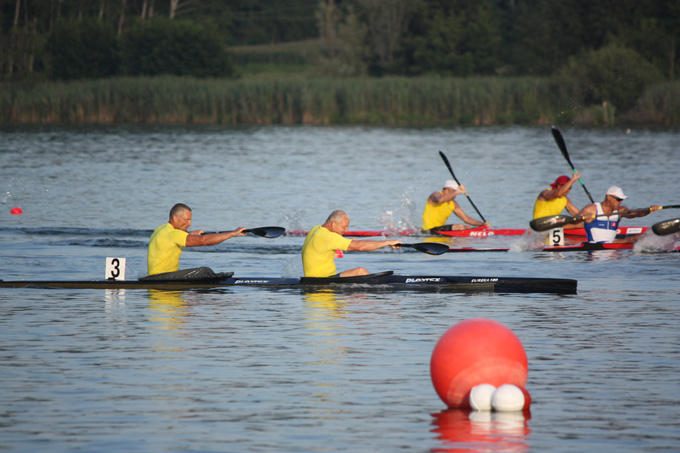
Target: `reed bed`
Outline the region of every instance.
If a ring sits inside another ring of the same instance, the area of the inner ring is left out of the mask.
[[[292,125],[301,124],[330,125],[352,124],[425,127],[440,126],[516,124],[537,125],[567,119],[568,110],[563,107],[573,101],[568,92],[557,89],[551,79],[533,78],[448,78],[432,77],[350,78],[344,79],[299,77],[243,79],[201,79],[166,76],[86,80],[70,82],[47,82],[30,85],[0,84],[0,121],[6,124],[112,124],[116,123],[253,125],[276,124]],[[679,85],[674,84],[672,94],[650,90],[641,101],[648,109],[662,109],[664,121],[669,117],[672,124],[678,124]]]
[[[625,118],[626,122],[651,124],[669,127],[678,127],[680,124],[680,80],[658,84],[648,88],[639,99],[635,108]]]

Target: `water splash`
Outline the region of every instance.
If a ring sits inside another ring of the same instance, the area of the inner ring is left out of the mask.
[[[400,205],[396,208],[384,208],[378,220],[380,224],[386,232],[390,232],[394,233],[405,230],[417,230],[419,226],[417,207],[412,195],[413,189],[409,188],[400,195]]]
[[[528,232],[521,236],[516,240],[512,241],[509,248],[511,252],[536,251],[542,250],[545,245],[547,234],[545,233]]]
[[[638,253],[647,253],[670,252],[675,250],[680,244],[680,235],[658,236],[647,231],[636,243],[633,250]]]

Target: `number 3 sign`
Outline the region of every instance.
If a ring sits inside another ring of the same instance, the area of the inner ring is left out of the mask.
[[[106,257],[105,278],[108,280],[125,280],[126,259],[122,257]]]

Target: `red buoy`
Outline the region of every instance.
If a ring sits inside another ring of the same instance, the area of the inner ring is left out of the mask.
[[[23,213],[23,212],[22,208],[17,206],[18,207],[12,207],[10,210],[10,214],[13,215],[22,215]]]
[[[439,340],[432,353],[430,367],[432,383],[439,397],[451,408],[469,409],[469,394],[472,387],[481,384],[489,384],[498,387],[504,384],[512,384],[524,389],[528,375],[528,363],[525,351],[520,341],[512,331],[502,324],[495,321],[484,319],[471,319],[459,323],[450,328]]]

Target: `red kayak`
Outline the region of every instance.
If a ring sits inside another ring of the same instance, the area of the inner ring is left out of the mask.
[[[524,234],[527,229],[498,229],[478,227],[469,229],[448,231],[439,231],[435,234],[450,237],[459,237],[482,238],[497,236],[515,236]],[[349,230],[343,236],[350,237],[383,237],[427,235],[415,229],[405,229],[401,230]],[[290,236],[305,236],[308,232],[304,230],[289,230],[285,233]]]
[[[483,238],[495,236],[517,236],[525,234],[526,229],[497,228],[478,227],[460,230],[440,231],[435,232],[439,235],[450,237],[460,237]]]
[[[630,226],[626,226],[617,228],[617,236],[626,236],[637,235],[645,233],[648,229],[648,227]],[[576,236],[585,237],[586,233],[584,228],[565,228],[564,232],[566,236]]]
[[[555,246],[549,247],[545,247],[542,251],[551,252],[559,252],[582,251],[612,250],[631,250],[634,246],[634,242],[608,243],[593,243],[583,242],[583,243],[576,245]]]
[[[584,251],[613,250],[628,250],[633,249],[634,243],[630,242],[626,243],[603,243],[593,244],[584,242],[577,245],[570,245],[546,247],[538,251],[551,252],[561,252]],[[450,248],[448,252],[452,253],[481,252],[509,252],[510,248],[485,248],[464,247],[460,248]]]
[[[420,234],[420,230],[410,229],[405,229],[401,230],[349,230],[342,236],[351,237],[379,237],[383,236],[387,237],[394,236],[414,236]],[[292,236],[306,236],[309,231],[303,230],[288,230],[285,235]]]
[[[436,235],[461,238],[484,238],[498,236],[519,236],[526,233],[528,229],[514,228],[497,228],[477,227],[468,229],[444,231],[437,231]],[[376,237],[415,236],[423,234],[418,229],[403,229],[399,230],[349,230],[343,235],[349,237]],[[649,227],[625,226],[617,229],[617,236],[621,238],[627,236],[638,235],[647,231]],[[564,229],[565,236],[586,237],[585,229],[581,228]],[[289,236],[305,236],[308,231],[304,230],[289,230],[285,233]]]

